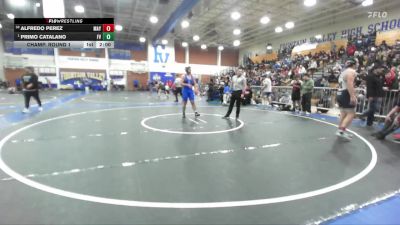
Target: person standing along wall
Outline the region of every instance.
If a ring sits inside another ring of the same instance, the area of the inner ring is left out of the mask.
[[[302,106],[302,110],[304,114],[309,115],[311,112],[311,102],[312,94],[314,87],[314,81],[310,78],[309,74],[305,74],[303,77],[303,82],[301,86],[301,96],[302,94],[301,100]]]
[[[297,107],[298,107],[300,112],[300,108],[301,90],[302,81],[300,80],[300,76],[296,75],[294,80],[291,82],[292,88],[292,94],[291,99],[292,97],[293,106],[292,111],[295,112]]]
[[[263,83],[262,92],[262,105],[267,106],[269,106],[271,103],[272,86],[272,82],[270,78],[270,77],[269,73],[264,79],[262,85]]]
[[[25,107],[22,112],[24,113],[28,113],[29,112],[30,98],[33,97],[37,102],[39,106],[38,110],[41,111],[43,110],[41,102],[39,95],[39,86],[38,77],[34,72],[34,68],[32,67],[26,67],[26,72],[21,78],[22,82],[23,92],[25,103]]]

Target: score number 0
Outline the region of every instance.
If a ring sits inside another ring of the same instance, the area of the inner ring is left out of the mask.
[[[114,32],[114,24],[103,24],[103,32]]]

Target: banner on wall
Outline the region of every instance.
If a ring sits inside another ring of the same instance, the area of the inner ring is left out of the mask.
[[[78,83],[87,85],[100,84],[106,81],[106,71],[89,71],[79,70],[75,71],[67,70],[62,70],[61,68],[60,73],[60,83],[63,85],[69,85],[67,84],[75,85]]]
[[[175,49],[173,45],[155,45],[149,44],[148,47],[148,55],[149,71],[168,72],[174,72],[174,65],[176,64],[175,59]],[[169,42],[173,43],[173,40]]]
[[[382,19],[384,20],[374,22],[364,26],[360,25],[360,26],[349,28],[345,28],[338,30],[329,32],[322,34],[320,39],[316,39],[315,36],[310,37],[292,41],[280,44],[280,48],[291,47],[299,45],[306,43],[318,43],[332,41],[340,39],[345,38],[352,35],[357,35],[374,32],[374,31],[378,32],[384,32],[393,30],[400,29],[400,18],[394,18],[392,19]]]
[[[172,81],[173,82],[175,78],[176,73],[160,72],[150,72],[150,80],[153,81],[160,81],[164,83],[164,84],[168,82],[168,81]]]
[[[148,65],[147,61],[137,62],[129,60],[110,60],[110,70],[123,70],[137,72],[147,72],[148,70]]]
[[[115,85],[126,85],[127,79],[127,71],[121,70],[112,70],[108,73],[110,74],[110,79],[112,79],[112,80]]]
[[[58,63],[59,67],[64,68],[88,69],[94,69],[92,68],[101,69],[107,69],[107,60],[104,58],[81,57],[63,56],[59,56],[58,59]]]

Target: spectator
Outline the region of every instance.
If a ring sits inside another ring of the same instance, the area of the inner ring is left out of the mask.
[[[316,60],[312,59],[310,63],[309,69],[308,70],[311,74],[312,78],[314,74],[317,69],[318,66]]]
[[[369,48],[367,47],[370,46],[371,42],[371,37],[368,35],[363,35],[363,51],[365,51]]]
[[[329,87],[329,83],[325,77],[322,77],[321,82],[320,83],[321,87]]]
[[[207,99],[206,101],[208,102],[213,100],[214,88],[214,80],[212,79],[210,79],[210,82],[208,84]]]
[[[251,100],[253,96],[253,93],[249,84],[247,85],[246,86],[246,90],[245,88],[244,96],[243,105],[249,105],[251,104]]]
[[[353,57],[356,50],[356,46],[351,42],[348,43],[347,52],[347,56],[349,57]]]
[[[263,86],[261,90],[262,92],[262,105],[263,105],[267,106],[271,104],[272,85],[272,82],[270,78],[270,75],[266,75],[263,81]]]
[[[393,66],[390,70],[385,76],[385,86],[390,90],[398,90],[399,88],[399,82],[398,77],[396,73],[396,68]]]
[[[359,51],[361,51],[363,46],[363,39],[361,35],[358,35],[358,36],[355,43],[356,49]]]
[[[311,104],[312,92],[314,88],[314,82],[310,77],[308,74],[305,74],[303,78],[303,82],[301,86],[301,91],[302,99],[301,97],[302,103],[302,111],[307,115],[309,115],[311,112]]]
[[[379,45],[380,50],[384,51],[388,50],[388,45],[387,45],[385,40],[383,40],[380,46]]]
[[[293,79],[292,83],[291,81],[292,89],[292,98],[291,98],[293,102],[293,106],[292,111],[295,112],[297,107],[300,112],[300,105],[301,93],[301,89],[302,81],[300,80],[300,76],[296,76],[294,81]]]
[[[285,105],[279,105],[279,110],[282,111],[290,111],[292,105],[292,101],[290,97],[289,93],[285,92],[281,98],[279,99],[279,103],[283,103]]]
[[[22,89],[22,80],[18,78],[15,80],[16,86],[17,91],[21,91]]]
[[[223,105],[227,105],[229,100],[231,92],[230,94],[230,88],[228,83],[225,83],[224,91],[223,100]]]
[[[381,105],[384,94],[383,86],[384,82],[383,78],[385,70],[385,66],[381,63],[376,63],[376,64],[371,72],[367,77],[367,96],[369,104],[369,106],[367,110],[363,112],[360,116],[360,118],[364,120],[366,116],[367,118],[367,126],[372,126],[374,119],[374,115],[379,109]]]
[[[378,139],[382,140],[386,138],[385,137],[396,130],[400,127],[400,100],[399,100],[396,106],[392,108],[392,109],[385,118],[385,123],[383,129],[378,132],[371,134],[374,136]]]
[[[224,90],[224,86],[225,86],[223,82],[219,84],[219,88],[218,88],[220,100],[221,105],[223,102]]]
[[[331,53],[334,57],[337,53],[337,48],[336,50],[337,46],[336,43],[333,41],[331,41]]]
[[[337,83],[338,81],[337,77],[334,72],[333,69],[330,69],[329,71],[328,82],[331,83]]]
[[[346,54],[344,46],[341,46],[339,49],[338,53],[338,57],[343,61],[341,62],[345,61],[346,57]]]
[[[302,64],[301,66],[300,64],[298,73],[302,76],[306,74],[307,72],[304,66]]]

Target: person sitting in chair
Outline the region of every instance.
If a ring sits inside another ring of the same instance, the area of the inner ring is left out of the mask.
[[[382,140],[385,139],[386,136],[400,128],[400,100],[399,100],[396,106],[392,108],[392,109],[387,115],[385,119],[385,123],[383,129],[378,132],[372,134],[372,136],[374,136],[378,139]]]
[[[290,111],[292,106],[292,102],[291,97],[288,92],[285,92],[283,96],[279,99],[279,103],[284,103],[284,105],[279,105],[279,110],[282,111]]]

